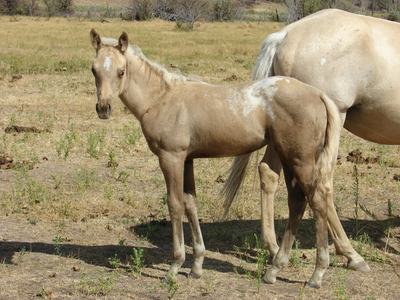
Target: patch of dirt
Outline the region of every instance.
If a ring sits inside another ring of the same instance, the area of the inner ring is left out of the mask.
[[[27,166],[29,170],[33,170],[35,164],[29,161],[25,160],[24,160],[21,162],[14,162],[12,158],[10,156],[6,155],[1,155],[0,158],[0,170],[20,169],[21,168]]]
[[[42,133],[43,131],[33,126],[34,127],[29,127],[13,125],[5,128],[5,133],[11,134],[12,133],[26,133],[24,132],[31,133]],[[46,132],[50,132],[47,128],[45,131]]]
[[[371,164],[378,163],[380,159],[380,156],[372,157],[364,157],[362,156],[362,152],[358,149],[354,149],[356,150],[351,151],[346,158],[346,160],[355,164]]]

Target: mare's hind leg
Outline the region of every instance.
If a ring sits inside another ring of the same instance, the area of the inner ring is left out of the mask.
[[[281,247],[273,260],[272,265],[268,270],[263,278],[266,283],[275,283],[278,272],[287,264],[290,252],[298,229],[307,204],[305,196],[302,190],[293,175],[293,172],[283,163],[286,184],[288,192],[289,220],[282,242]]]
[[[185,213],[188,219],[191,228],[193,245],[193,252],[194,262],[189,276],[195,278],[200,278],[202,275],[202,266],[205,254],[205,248],[198,219],[197,210],[196,198],[195,185],[193,165],[193,160],[185,161],[184,176],[184,195]]]
[[[271,142],[267,147],[265,154],[259,165],[259,170],[261,189],[261,230],[265,248],[270,252],[270,261],[272,261],[279,249],[276,241],[276,237],[274,227],[274,196],[277,188],[280,175],[281,166],[281,162],[276,152],[274,145]]]
[[[328,228],[336,249],[337,254],[342,255],[348,258],[348,268],[358,271],[366,272],[370,271],[370,268],[363,258],[354,250],[341,224],[336,212],[333,201],[332,193],[329,193],[327,201],[327,208]],[[330,182],[332,189],[333,185],[333,179]]]

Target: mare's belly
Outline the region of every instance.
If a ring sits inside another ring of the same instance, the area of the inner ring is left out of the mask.
[[[347,115],[344,127],[354,134],[364,139],[381,144],[391,144],[396,145],[400,144],[400,101],[389,103],[383,105],[377,101],[352,107],[347,111]]]

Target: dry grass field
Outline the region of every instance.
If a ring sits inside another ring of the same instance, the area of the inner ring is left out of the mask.
[[[282,27],[283,23],[196,23],[194,31],[175,30],[175,24],[162,21],[142,22],[125,22],[114,20],[104,23],[53,18],[49,20],[22,17],[18,19],[2,16],[0,20],[0,93],[0,176],[0,299],[269,299],[400,299],[400,180],[399,147],[371,144],[343,131],[338,165],[335,172],[335,203],[343,225],[357,251],[366,258],[372,269],[367,275],[345,269],[345,258],[336,255],[331,244],[331,265],[325,275],[321,289],[315,290],[303,286],[313,272],[315,260],[314,218],[310,211],[306,211],[289,264],[280,274],[275,285],[258,284],[260,271],[266,268],[259,259],[265,252],[259,247],[260,221],[258,183],[253,181],[254,168],[250,171],[240,198],[233,205],[227,221],[221,222],[223,200],[219,196],[232,159],[205,159],[194,162],[201,224],[206,248],[203,279],[187,279],[192,259],[189,225],[185,222],[185,235],[187,258],[175,283],[164,285],[162,279],[168,269],[172,253],[172,236],[168,213],[164,180],[156,158],[149,150],[138,123],[119,101],[110,120],[100,120],[95,112],[96,90],[90,68],[95,54],[89,42],[89,30],[94,27],[102,36],[118,37],[123,30],[129,34],[131,43],[138,44],[148,58],[165,66],[170,70],[215,84],[231,84],[250,80],[252,68],[263,40],[266,36]],[[282,236],[287,219],[287,197],[282,179],[275,201],[275,222],[278,236]],[[16,132],[16,126],[23,126],[34,132]],[[362,153],[348,154],[357,149]]]

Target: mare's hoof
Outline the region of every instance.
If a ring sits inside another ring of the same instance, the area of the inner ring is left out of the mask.
[[[319,288],[322,286],[318,284],[311,280],[307,283],[309,287],[314,288]]]
[[[362,261],[358,263],[350,262],[347,264],[348,268],[356,271],[363,272],[370,272],[371,270],[369,266],[365,261]]]
[[[269,278],[267,278],[267,275],[265,275],[262,279],[264,283],[270,284],[274,284],[276,281],[276,277],[275,279]]]
[[[201,278],[201,276],[191,271],[188,275],[189,278],[197,279]]]

